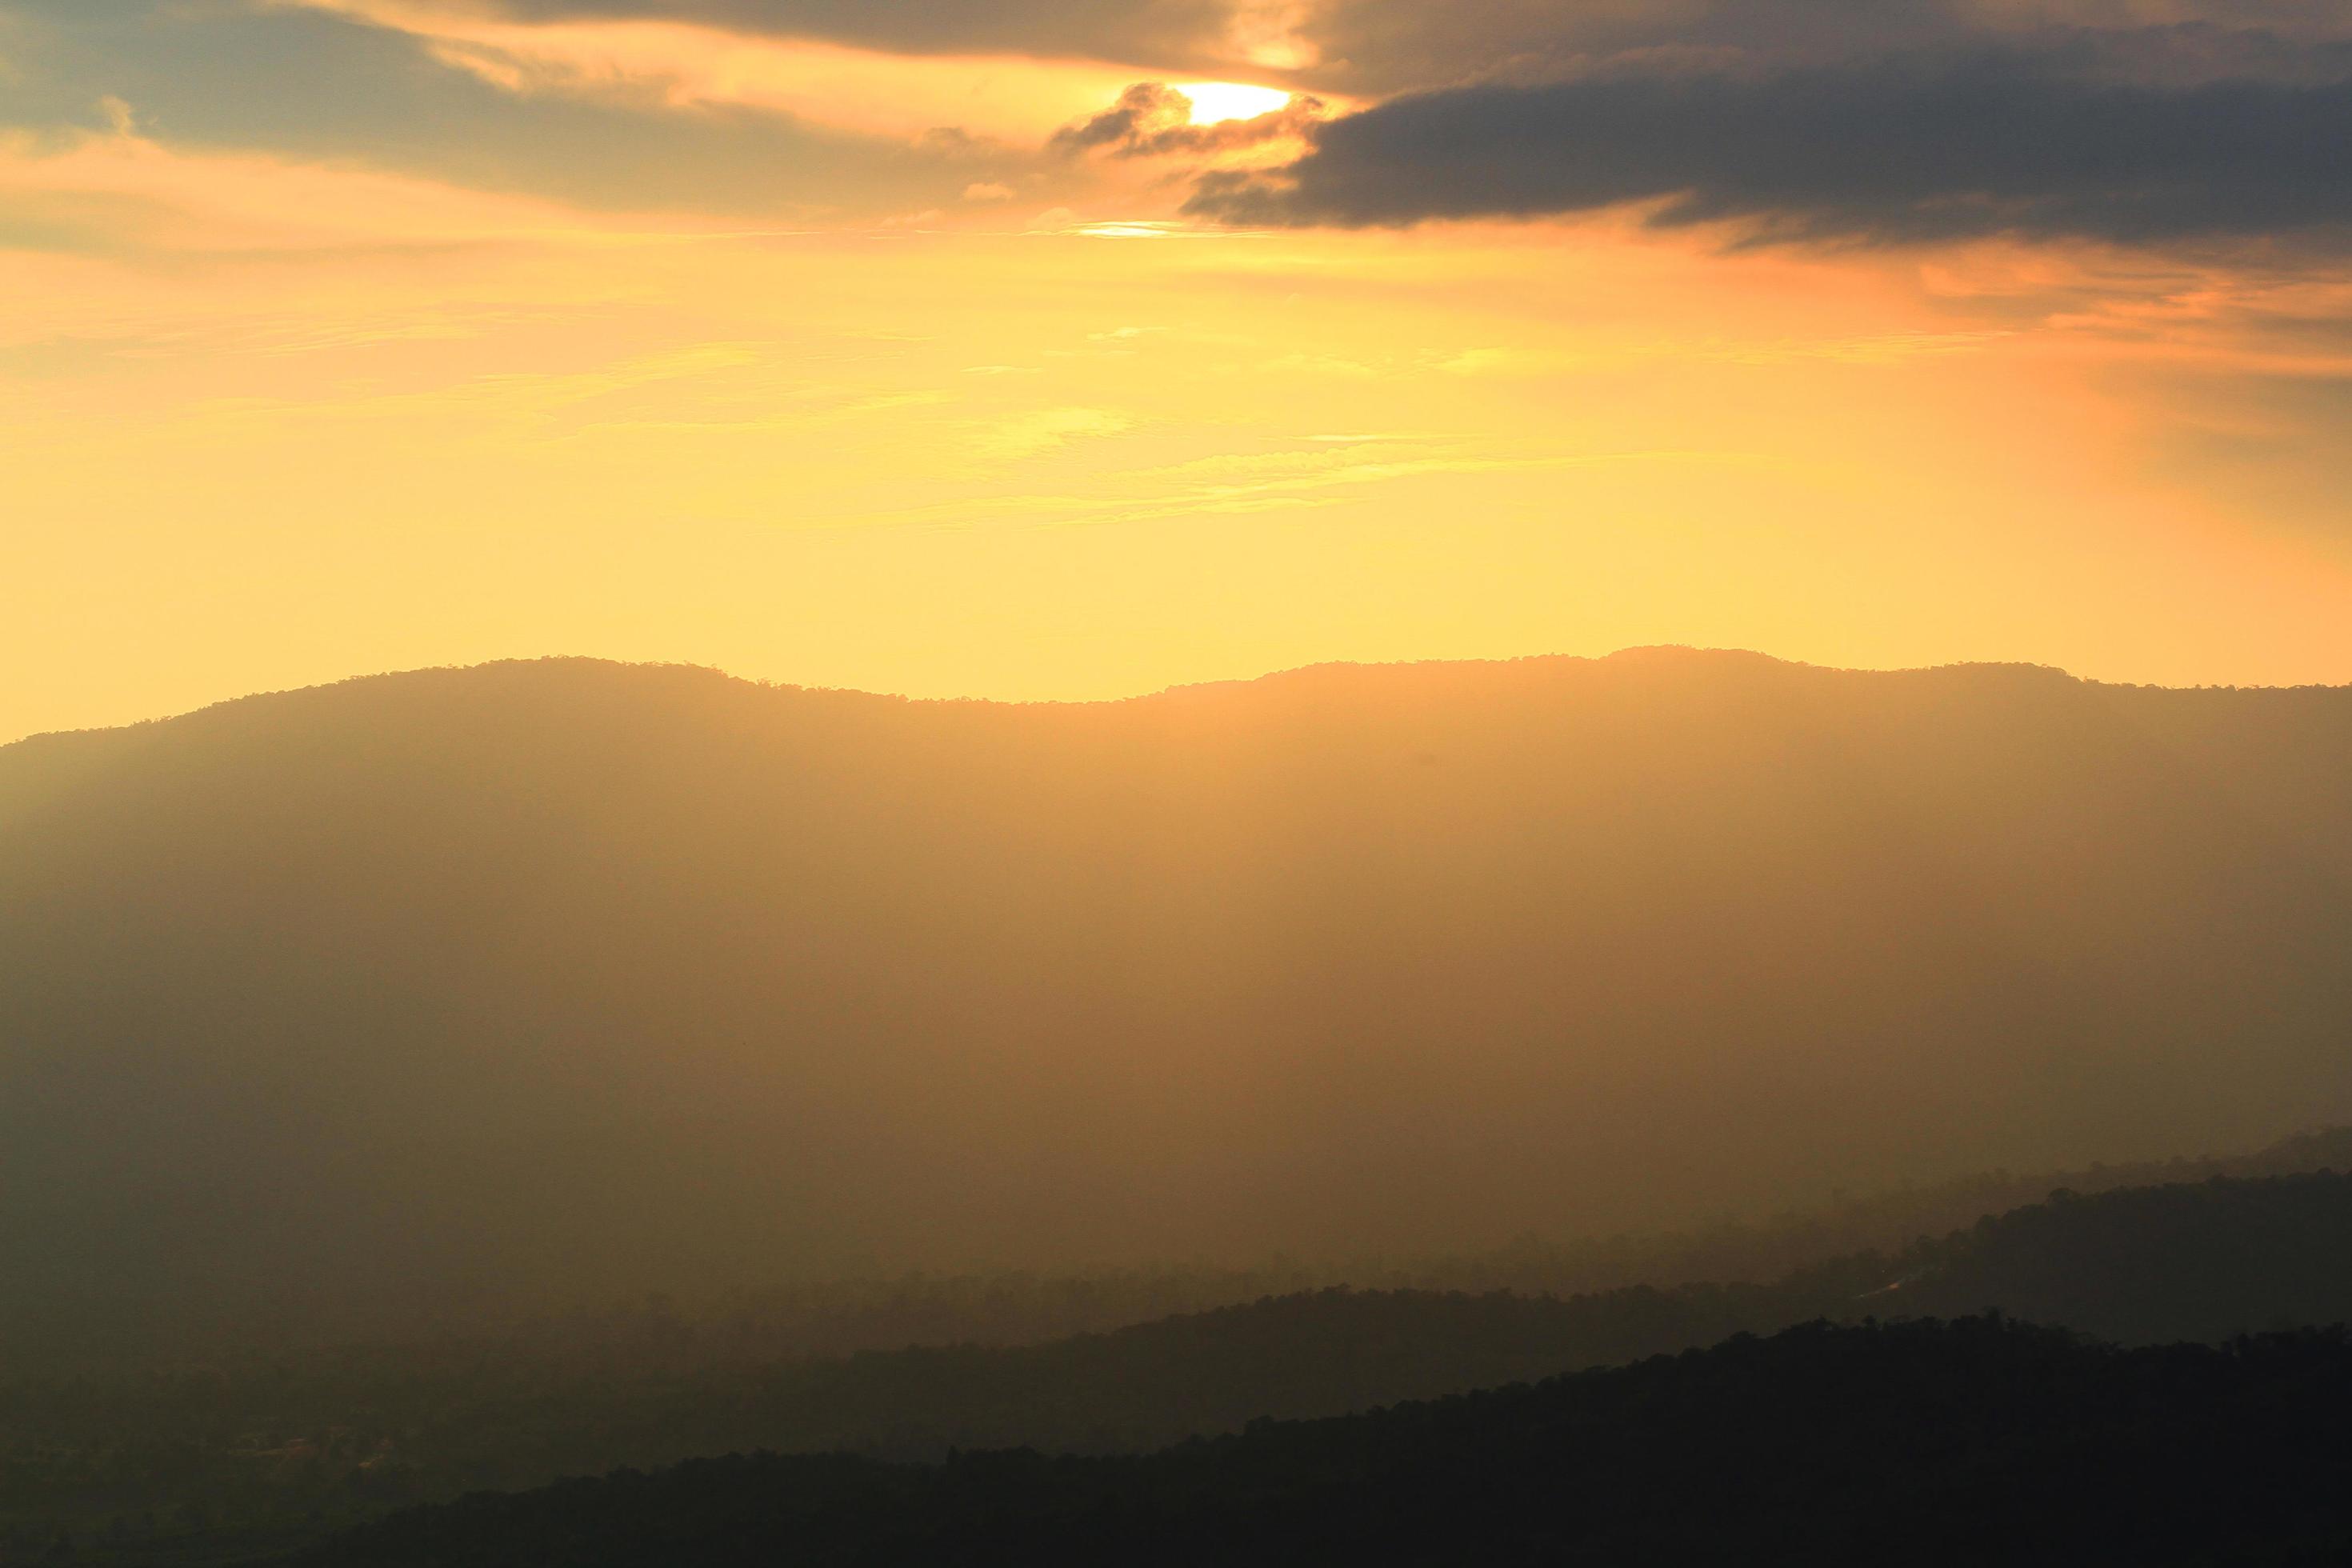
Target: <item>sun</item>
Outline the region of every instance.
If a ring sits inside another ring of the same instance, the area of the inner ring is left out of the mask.
[[[1203,124],[1254,118],[1282,109],[1292,96],[1285,89],[1233,82],[1176,83],[1176,89],[1192,103],[1192,123]]]

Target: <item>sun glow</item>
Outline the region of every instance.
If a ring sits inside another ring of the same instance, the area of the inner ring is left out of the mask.
[[[1284,89],[1234,82],[1201,82],[1180,84],[1175,88],[1192,102],[1192,123],[1205,124],[1255,118],[1280,110],[1289,101],[1290,94]]]

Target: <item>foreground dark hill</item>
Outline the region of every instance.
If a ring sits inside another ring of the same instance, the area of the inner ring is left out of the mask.
[[[13,1260],[9,1331],[104,1340],[153,1322],[350,1331],[349,1302],[543,1300],[918,1267],[1412,1250],[1768,1211],[1846,1185],[2240,1145],[2351,1112],[2352,691],[2177,692],[2099,687],[2030,668],[1849,675],[1739,656],[1657,652],[1592,661],[1324,669],[1109,705],[1008,707],[765,689],[700,671],[561,661],[392,677],[232,704],[170,722],[0,749],[0,1249]]]
[[[254,1542],[318,1534],[394,1506],[733,1451],[837,1452],[935,1463],[953,1451],[1031,1447],[1051,1453],[1130,1454],[1271,1418],[1327,1416],[1622,1363],[1811,1321],[1893,1313],[1953,1317],[1993,1309],[2133,1343],[2203,1340],[2352,1321],[2352,1175],[2318,1173],[2056,1196],[1888,1257],[1870,1252],[1816,1265],[1772,1284],[1635,1287],[1563,1299],[1507,1293],[1320,1290],[1026,1347],[933,1346],[837,1359],[764,1359],[723,1333],[682,1324],[566,1348],[540,1336],[250,1360],[180,1375],[0,1381],[0,1563],[69,1539],[125,1565],[235,1553]]]
[[[1318,1423],[1260,1423],[1242,1436],[1185,1445],[1145,1459],[1052,1459],[1023,1452],[963,1456],[929,1469],[843,1458],[734,1458],[414,1511],[362,1530],[304,1560],[321,1568],[457,1568],[530,1563],[544,1568],[725,1568],[787,1560],[801,1563],[2336,1563],[2352,1554],[2352,1349],[2339,1331],[2201,1347],[2108,1351],[2055,1331],[1983,1320],[1867,1328],[1806,1327],[1631,1366]]]

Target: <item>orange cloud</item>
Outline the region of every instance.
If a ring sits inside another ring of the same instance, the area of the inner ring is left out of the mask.
[[[516,93],[561,93],[687,109],[730,106],[777,112],[849,133],[908,140],[946,126],[1007,142],[1034,143],[1111,100],[1143,71],[1133,66],[1016,56],[909,55],[811,40],[752,36],[690,24],[631,20],[514,23],[460,8],[410,0],[281,0],[349,15],[430,40],[444,61]]]

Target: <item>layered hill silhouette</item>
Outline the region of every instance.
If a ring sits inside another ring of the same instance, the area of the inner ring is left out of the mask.
[[[2263,1337],[2229,1346],[2109,1351],[2057,1331],[1977,1319],[1880,1327],[1811,1326],[1633,1365],[1317,1423],[1255,1423],[1244,1435],[1178,1447],[1145,1459],[1049,1458],[1032,1452],[969,1455],[922,1469],[841,1458],[738,1457],[413,1511],[356,1532],[302,1559],[321,1568],[454,1568],[528,1562],[554,1568],[674,1563],[713,1568],[788,1560],[811,1563],[1773,1563],[2323,1564],[2352,1551],[2352,1443],[2341,1414],[2352,1392],[2352,1346],[2340,1331]]]
[[[1596,660],[1325,668],[1105,705],[937,703],[761,687],[699,670],[556,660],[379,678],[0,749],[0,1252],[12,1260],[0,1331],[15,1344],[117,1346],[147,1336],[351,1334],[412,1307],[549,1301],[879,1271],[1445,1249],[1767,1213],[1843,1188],[2251,1144],[2352,1111],[2352,690],[2173,691],[2100,686],[2014,666],[1868,675],[1664,649]]]
[[[538,1339],[341,1351],[303,1359],[265,1359],[166,1378],[50,1379],[0,1385],[0,1551],[37,1558],[61,1537],[124,1563],[240,1555],[253,1542],[320,1532],[398,1505],[732,1451],[836,1452],[935,1464],[954,1452],[1027,1447],[1052,1454],[1131,1455],[1275,1419],[1321,1418],[1637,1360],[1815,1321],[2000,1312],[2132,1344],[2207,1341],[2352,1321],[2352,1175],[2324,1173],[2056,1195],[1890,1256],[1869,1252],[1827,1261],[1769,1284],[1634,1287],[1580,1296],[1337,1289],[1292,1295],[1028,1347],[928,1346],[836,1359],[755,1361],[706,1327],[572,1348]]]

